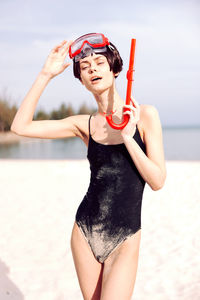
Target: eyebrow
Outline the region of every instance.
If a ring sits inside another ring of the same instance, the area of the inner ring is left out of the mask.
[[[102,55],[100,56],[99,56],[93,59],[96,60],[97,60],[101,58],[106,57]],[[80,64],[87,63],[91,63],[87,60],[83,60],[85,61],[80,62]]]

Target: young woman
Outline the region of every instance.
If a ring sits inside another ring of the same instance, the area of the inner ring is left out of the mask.
[[[89,34],[81,37],[74,42],[63,41],[51,51],[42,69],[33,85],[23,101],[13,121],[11,130],[19,135],[41,138],[57,138],[78,137],[82,139],[88,147],[88,158],[90,163],[91,175],[90,185],[86,194],[79,206],[76,215],[71,238],[71,247],[75,266],[81,290],[85,300],[129,300],[133,292],[137,269],[141,234],[141,210],[143,190],[146,182],[154,190],[160,189],[164,184],[166,173],[162,140],[162,131],[158,113],[154,107],[149,105],[139,105],[133,98],[131,105],[127,106],[117,92],[115,85],[115,79],[122,69],[123,62],[117,49],[103,34]],[[73,62],[74,76],[93,94],[98,106],[98,111],[92,115],[78,115],[59,120],[32,121],[38,100],[50,80],[64,71],[70,65],[64,61],[69,51]],[[116,130],[110,127],[106,120],[106,115],[112,113],[114,122],[121,123],[124,114],[130,114],[129,122],[123,130]],[[126,107],[130,109],[126,112],[122,111]]]

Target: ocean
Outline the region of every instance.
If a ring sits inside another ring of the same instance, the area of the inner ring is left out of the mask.
[[[43,140],[37,139],[32,139],[31,141],[27,141],[9,145],[10,144],[4,145],[0,144],[0,159],[68,159],[85,159],[87,155],[87,148],[80,138],[71,138],[69,139]],[[195,161],[200,160],[200,128],[163,128],[163,139],[165,155],[166,160],[193,160]]]

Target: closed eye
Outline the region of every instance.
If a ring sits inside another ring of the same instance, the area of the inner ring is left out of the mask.
[[[81,70],[84,70],[88,68],[88,66],[85,66],[81,67]]]

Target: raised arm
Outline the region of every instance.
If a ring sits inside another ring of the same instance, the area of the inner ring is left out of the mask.
[[[80,135],[79,130],[77,125],[80,121],[81,116],[74,116],[66,118],[62,120],[51,120],[33,121],[34,113],[38,102],[41,95],[51,79],[64,71],[71,63],[65,63],[65,59],[68,53],[68,50],[71,43],[64,40],[63,42],[53,48],[48,57],[41,71],[38,75],[36,79],[31,88],[25,97],[16,114],[11,126],[11,131],[15,132],[16,134],[30,137],[47,138],[58,138],[78,136]]]

